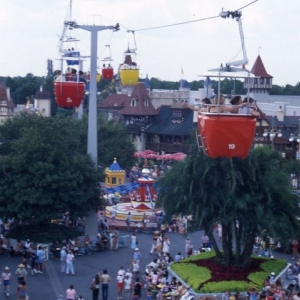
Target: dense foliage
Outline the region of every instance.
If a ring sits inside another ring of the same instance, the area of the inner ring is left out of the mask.
[[[82,130],[79,123],[74,120],[63,118],[45,118],[37,116],[23,115],[7,122],[0,128],[2,139],[0,150],[1,159],[0,170],[0,215],[12,217],[26,221],[44,222],[56,217],[59,212],[69,211],[74,215],[79,214],[84,215],[92,209],[96,209],[100,204],[97,172],[89,155],[81,152]]]
[[[36,115],[23,114],[8,121],[0,128],[1,143],[0,148],[0,216],[15,217],[24,221],[31,221],[42,222],[56,218],[58,213],[68,211],[74,216],[78,215],[83,216],[93,209],[97,209],[101,203],[99,187],[99,179],[101,174],[96,169],[90,157],[87,153],[87,119],[75,120],[71,118],[61,117],[46,118]],[[98,129],[99,164],[106,167],[112,163],[114,157],[120,158],[118,163],[124,163],[124,168],[132,165],[134,161],[133,155],[134,149],[128,136],[124,132],[124,128],[118,124],[106,123],[99,120]]]
[[[168,215],[181,213],[182,214],[193,215],[193,219],[198,221],[200,226],[207,232],[220,264],[242,266],[249,265],[256,234],[266,230],[271,237],[293,236],[298,227],[297,218],[299,214],[298,197],[292,193],[289,178],[281,168],[282,158],[276,153],[266,148],[257,148],[252,151],[246,160],[235,158],[231,159],[223,158],[212,159],[199,152],[195,149],[186,160],[173,166],[169,172],[158,183],[160,194],[157,204],[162,206]],[[220,222],[222,226],[222,246],[223,252],[221,252],[213,234],[213,229],[216,222]]]

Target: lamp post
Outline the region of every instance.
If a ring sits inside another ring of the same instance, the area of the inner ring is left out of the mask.
[[[300,119],[299,119],[296,131],[294,132],[296,133],[291,133],[290,136],[289,141],[292,142],[296,141],[298,144],[298,151],[296,153],[296,159],[299,160],[300,160]]]
[[[269,136],[271,143],[271,148],[274,152],[274,140],[275,136],[282,137],[282,135],[281,130],[278,130],[274,124],[274,116],[272,116],[272,121],[271,126],[267,129],[265,129],[263,135],[264,137],[268,137]]]

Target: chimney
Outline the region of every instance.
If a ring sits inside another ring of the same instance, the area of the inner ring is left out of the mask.
[[[10,89],[8,86],[6,89],[6,92],[8,100],[9,102],[11,100],[10,95]]]
[[[278,121],[283,122],[284,120],[284,112],[281,105],[280,107],[279,105],[279,109],[277,111],[277,117]]]

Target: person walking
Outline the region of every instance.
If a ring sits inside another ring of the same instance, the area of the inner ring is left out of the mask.
[[[140,282],[139,278],[136,278],[136,281],[133,287],[133,293],[135,297],[139,299],[141,296],[142,288],[142,284]]]
[[[130,233],[130,225],[132,218],[131,214],[129,211],[125,221],[126,223],[128,233],[129,231]]]
[[[120,236],[119,230],[119,229],[120,228],[116,227],[112,234],[112,250],[117,250],[118,248],[119,234]]]
[[[4,291],[3,289],[4,295],[5,293],[7,297],[9,297],[10,289],[10,283],[12,275],[11,274],[9,270],[9,267],[5,267],[4,270],[4,272],[2,274],[0,284],[3,283],[3,287]]]
[[[117,278],[117,293],[118,291],[117,298],[118,300],[121,299],[122,299],[123,288],[124,282],[124,274],[120,272],[118,272],[117,276],[116,280]]]
[[[67,247],[63,246],[60,252],[61,269],[61,272],[64,273],[66,272],[66,261],[67,253],[66,248]]]
[[[41,274],[43,274],[43,269],[45,257],[45,251],[42,246],[39,246],[37,252],[37,272]]]
[[[69,275],[70,272],[73,275],[75,275],[74,269],[74,265],[73,263],[75,259],[75,257],[71,250],[69,250],[66,258],[66,273],[64,274]]]
[[[134,251],[133,256],[133,260],[137,262],[139,265],[140,263],[140,261],[142,256],[140,251],[139,248],[135,248]]]
[[[75,290],[73,285],[70,285],[68,289],[66,291],[66,300],[75,300],[76,298],[76,290]]]
[[[137,240],[136,233],[133,233],[131,236],[131,249],[135,249],[137,244]]]
[[[24,280],[19,283],[17,291],[18,291],[18,300],[26,300],[28,296],[28,289],[25,281]]]
[[[138,273],[139,273],[139,265],[137,261],[133,260],[132,265],[132,272],[134,277],[136,278]]]
[[[92,289],[92,299],[94,300],[98,300],[99,295],[100,281],[100,275],[98,274],[97,273],[92,281],[91,285]]]
[[[163,243],[164,235],[161,233],[160,233],[157,239],[156,245],[156,249],[158,254],[161,254],[162,249],[163,245]]]
[[[130,277],[128,276],[130,275],[125,275],[124,283],[124,287],[126,298],[126,300],[129,300],[131,295],[131,285],[132,281]]]
[[[103,273],[100,277],[100,281],[102,284],[102,300],[107,300],[108,298],[109,284],[111,280],[111,278],[106,269],[105,270],[104,268]]]
[[[152,254],[156,252],[157,250],[157,240],[159,236],[159,231],[155,231],[153,234],[152,239],[152,243],[150,251],[150,254]]]
[[[171,245],[169,238],[165,236],[164,238],[162,252],[165,253],[169,253],[170,251],[170,243]]]
[[[17,269],[15,273],[16,273],[18,281],[19,284],[24,281],[26,281],[27,272],[24,265],[23,264],[19,264]]]

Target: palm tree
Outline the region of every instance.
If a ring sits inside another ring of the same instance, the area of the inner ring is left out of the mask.
[[[193,151],[185,161],[174,166],[158,183],[160,194],[158,204],[164,208],[167,214],[191,214],[208,235],[216,252],[218,262],[225,265],[245,266],[249,264],[255,237],[261,228],[265,229],[270,233],[278,235],[282,234],[282,227],[286,234],[293,234],[298,225],[296,218],[299,211],[297,198],[291,191],[288,177],[281,168],[282,158],[276,153],[266,148],[253,150],[246,160],[235,158],[231,159],[223,158],[211,159],[200,153]],[[213,234],[213,227],[216,222],[220,222],[222,226],[222,251],[220,250]],[[280,227],[279,224],[286,224]]]

